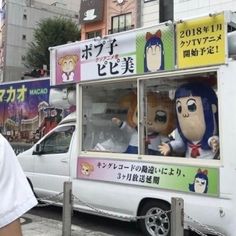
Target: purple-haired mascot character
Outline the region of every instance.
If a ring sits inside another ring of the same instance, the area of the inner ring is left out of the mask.
[[[149,32],[146,33],[146,42],[144,50],[144,72],[155,72],[160,70],[164,70],[164,48],[163,43],[161,37],[161,31],[159,30],[154,34],[152,34]]]
[[[206,170],[202,171],[201,169],[198,169],[198,171],[194,178],[194,182],[191,184],[189,184],[189,190],[193,192],[200,193],[207,193],[208,189],[208,175],[207,177],[208,171]]]
[[[183,151],[186,157],[204,159],[214,159],[216,154],[219,149],[218,126],[218,103],[216,94],[213,89],[209,86],[202,83],[194,82],[192,83],[184,84],[177,89],[175,95],[175,101],[177,121],[177,129],[175,139],[167,144],[162,143],[159,147],[160,152],[164,155],[167,155],[171,153],[171,151],[177,152]]]

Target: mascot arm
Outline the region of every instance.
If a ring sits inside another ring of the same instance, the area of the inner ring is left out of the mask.
[[[167,143],[162,143],[162,144],[158,146],[159,150],[162,155],[167,156],[171,151],[171,146]]]
[[[112,123],[120,127],[122,124],[123,123],[119,118],[113,117],[112,119]]]
[[[163,135],[162,134],[160,138],[162,144],[163,143],[168,143],[170,141],[169,137]]]
[[[179,133],[176,128],[175,133],[175,140],[171,141],[167,143],[161,143],[163,144],[159,145],[159,149],[162,155],[166,155],[165,156],[173,152],[174,151],[176,153],[183,153],[185,151],[185,147],[184,142],[183,142],[181,137],[180,137]]]
[[[63,72],[62,77],[63,81],[67,81],[67,75],[64,73]]]
[[[171,146],[172,151],[174,151],[176,153],[185,153],[185,145],[177,129],[175,131],[175,139],[168,144]]]

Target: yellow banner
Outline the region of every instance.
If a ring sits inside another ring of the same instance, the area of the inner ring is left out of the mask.
[[[209,16],[192,20],[185,21],[177,24],[176,29],[176,38],[177,46],[176,44],[177,52],[177,62],[178,68],[186,68],[191,67],[206,66],[216,64],[220,64],[225,63],[226,54],[225,49],[225,32],[224,17],[224,13],[216,15]]]

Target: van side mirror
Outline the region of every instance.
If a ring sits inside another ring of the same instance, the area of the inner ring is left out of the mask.
[[[41,144],[36,144],[35,151],[34,149],[33,154],[39,155],[42,154],[42,148]]]

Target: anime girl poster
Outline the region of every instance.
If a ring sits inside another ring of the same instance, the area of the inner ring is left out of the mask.
[[[174,31],[172,25],[162,25],[156,26],[146,28],[136,34],[136,45],[137,67],[137,73],[157,72],[157,71],[174,69],[175,48],[174,37]]]
[[[146,43],[144,49],[144,72],[155,72],[159,70],[163,70],[165,68],[164,65],[164,47],[161,36],[161,30],[159,30],[155,33],[153,34],[149,32],[146,33]]]
[[[56,60],[55,64],[56,70],[56,76],[55,83],[56,85],[60,84],[75,83],[80,81],[80,57],[79,48],[78,44],[72,44],[65,47],[59,48],[56,50],[56,54],[55,56]]]

